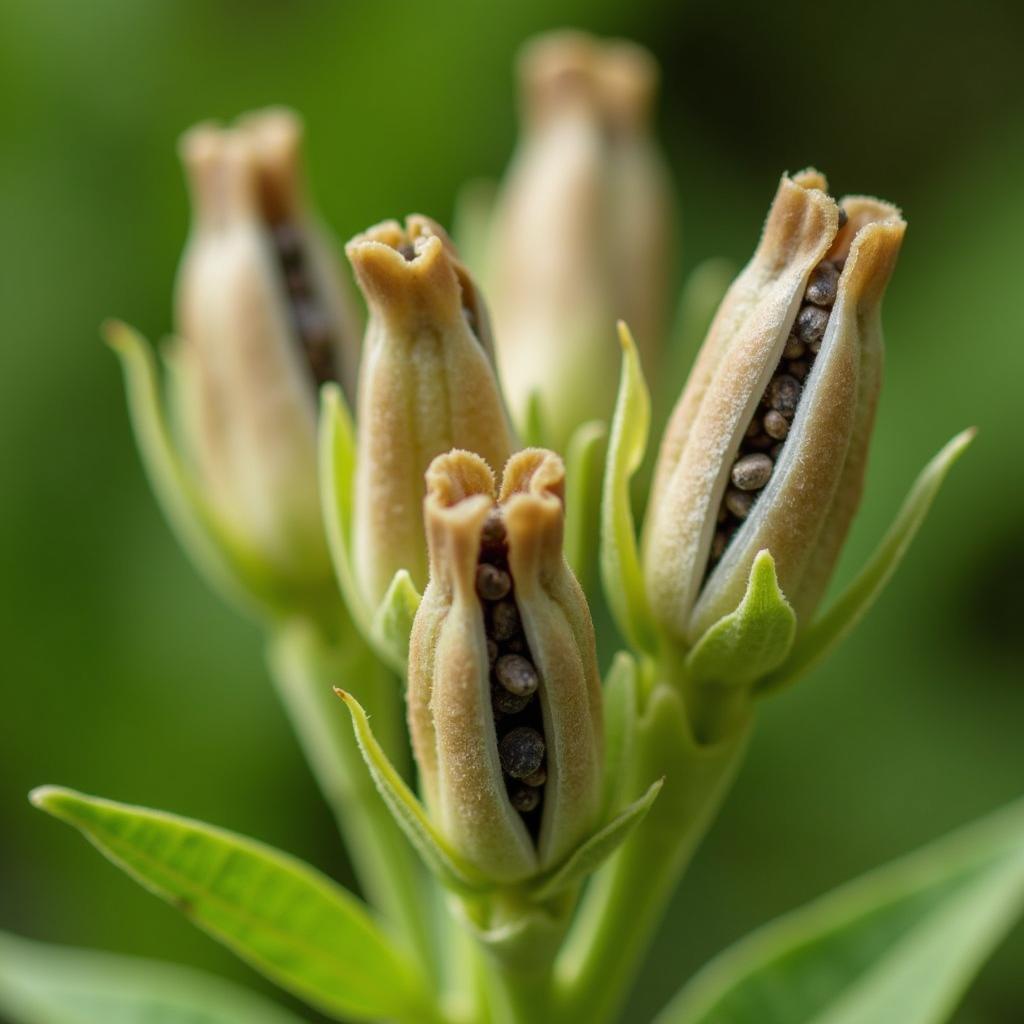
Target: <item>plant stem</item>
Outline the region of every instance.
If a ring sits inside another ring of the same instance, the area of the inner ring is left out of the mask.
[[[666,784],[645,820],[591,883],[572,932],[556,967],[557,1015],[552,1019],[599,1024],[614,1019],[627,995],[643,957],[682,874],[728,788],[745,750],[748,729],[745,725],[729,739],[705,748],[695,743],[678,690],[661,683],[652,691],[637,726],[636,759],[631,788],[636,793],[661,776]]]
[[[395,681],[351,628],[341,635],[329,638],[323,629],[306,620],[292,620],[272,634],[268,654],[271,673],[307,759],[336,820],[361,886],[368,900],[382,912],[434,980],[438,977],[439,955],[431,920],[435,892],[416,856],[379,795],[359,751],[349,718],[332,690],[340,684],[352,690],[374,718],[375,732],[397,765],[409,762],[402,726],[403,703]]]

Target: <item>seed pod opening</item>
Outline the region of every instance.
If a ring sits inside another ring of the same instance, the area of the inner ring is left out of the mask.
[[[517,882],[560,860],[581,840],[597,814],[600,775],[601,709],[593,630],[585,600],[562,555],[564,468],[555,454],[529,449],[510,458],[498,502],[491,473],[480,457],[457,450],[434,460],[428,473],[425,509],[430,555],[430,579],[414,624],[409,657],[409,715],[413,744],[429,807],[451,842],[487,876],[503,882]],[[477,583],[483,565],[494,567],[509,577],[509,592],[491,600]],[[515,615],[495,616],[496,609],[512,607]]]
[[[859,499],[880,376],[882,347],[879,306],[906,228],[897,208],[876,200],[852,197],[836,205],[822,176],[809,170],[781,182],[757,252],[724,299],[663,440],[645,534],[645,569],[653,608],[667,631],[687,646],[741,600],[754,556],[765,547],[773,553],[781,587],[802,620],[811,614],[821,595]],[[737,489],[752,499],[739,500]]]

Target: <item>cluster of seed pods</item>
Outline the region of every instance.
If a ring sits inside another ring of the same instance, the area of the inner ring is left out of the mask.
[[[318,386],[338,379],[329,321],[317,301],[303,248],[301,234],[297,227],[287,219],[274,224],[272,233],[293,323],[302,346],[304,356]]]
[[[747,428],[731,471],[730,482],[720,506],[710,554],[709,571],[721,558],[734,534],[749,515],[761,492],[768,483],[787,438],[801,398],[804,383],[818,354],[836,297],[842,265],[839,261],[822,260],[811,274],[801,306],[775,371],[762,397],[760,406]],[[840,209],[840,228],[846,222],[846,213]]]
[[[539,700],[535,699],[540,680],[522,625],[514,593],[514,584],[508,566],[506,534],[500,511],[495,509],[484,524],[475,586],[482,605],[490,666],[491,699],[498,744],[499,757],[511,804],[523,817],[532,834],[538,831],[546,777],[543,723]]]

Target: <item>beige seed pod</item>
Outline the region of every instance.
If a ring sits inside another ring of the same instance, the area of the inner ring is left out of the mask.
[[[179,147],[190,185],[193,215],[191,232],[179,269],[176,293],[177,340],[169,358],[173,369],[171,384],[188,454],[204,495],[227,525],[284,576],[291,579],[329,578],[330,570],[321,521],[316,474],[317,385],[330,378],[352,389],[358,352],[358,327],[332,246],[307,197],[300,166],[302,127],[294,113],[276,108],[242,118],[231,129],[202,124],[185,133]]]
[[[600,690],[593,627],[584,595],[564,560],[562,549],[564,522],[564,468],[559,456],[536,448],[513,455],[506,467],[499,500],[507,535],[508,562],[524,632],[537,674],[547,760],[540,831],[532,837],[509,795],[501,766],[491,700],[490,672],[483,610],[475,585],[482,531],[496,504],[494,476],[480,457],[460,450],[436,458],[428,470],[425,515],[430,554],[430,580],[414,622],[410,646],[408,699],[410,730],[429,809],[453,847],[489,878],[502,883],[516,883],[560,862],[593,828],[599,808],[602,730]]]
[[[371,606],[377,606],[397,570],[406,568],[419,589],[426,584],[427,562],[422,515],[425,471],[434,457],[458,445],[478,453],[490,466],[502,467],[513,449],[513,438],[494,369],[488,317],[481,297],[444,230],[427,217],[409,216],[404,228],[395,221],[383,222],[351,240],[345,249],[369,308],[358,400],[358,456],[354,511],[354,555],[359,584]]]
[[[754,556],[765,547],[773,554],[781,587],[803,623],[810,617],[822,596],[860,497],[881,372],[882,350],[880,303],[900,250],[905,224],[897,208],[877,200],[851,196],[840,202],[848,221],[840,228],[840,206],[828,195],[825,179],[813,170],[782,179],[757,250],[724,299],[662,441],[644,534],[644,566],[651,606],[666,632],[688,647],[741,600]],[[784,350],[813,270],[823,259],[843,263],[836,297],[813,368],[805,380],[797,411],[766,486],[711,573],[704,580],[716,517],[741,440]]]
[[[497,203],[488,262],[488,291],[493,307],[500,368],[517,422],[523,423],[531,397],[538,396],[551,443],[563,450],[574,428],[588,419],[609,419],[614,398],[619,354],[614,327],[618,317],[628,321],[651,370],[664,332],[674,217],[668,174],[650,130],[650,112],[659,72],[648,51],[626,41],[601,41],[578,32],[556,32],[529,43],[520,57],[522,133]]]

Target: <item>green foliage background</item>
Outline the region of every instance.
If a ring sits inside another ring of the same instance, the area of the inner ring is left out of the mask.
[[[310,171],[322,210],[343,239],[377,220],[419,209],[449,222],[456,188],[465,178],[499,175],[515,139],[512,57],[523,38],[568,23],[644,41],[665,67],[660,123],[683,208],[682,270],[709,255],[747,258],[780,172],[813,163],[828,172],[835,191],[876,193],[903,205],[911,229],[886,306],[888,369],[865,506],[844,560],[843,579],[872,546],[921,463],[961,426],[982,427],[896,580],[839,658],[768,707],[736,791],[675,902],[634,1003],[636,1020],[665,1000],[681,976],[753,925],[1020,793],[1024,776],[1024,472],[1019,445],[1024,348],[1018,240],[1024,233],[1024,78],[1019,59],[1024,10],[1010,2],[908,4],[798,5],[520,0],[516,3],[133,0],[8,0],[0,9],[0,95],[4,96],[0,170],[0,276],[4,329],[0,383],[0,638],[4,664],[0,733],[0,926],[37,937],[204,964],[260,985],[238,962],[27,806],[27,789],[50,781],[211,820],[270,841],[346,878],[334,833],[263,672],[259,634],[208,594],[173,543],[145,486],[128,431],[118,369],[96,335],[101,319],[118,314],[157,338],[170,327],[170,291],[188,217],[174,141],[189,123],[279,101],[297,107],[308,120]],[[985,973],[959,1019],[967,1024],[1019,1021],[1024,937],[1017,935]]]

